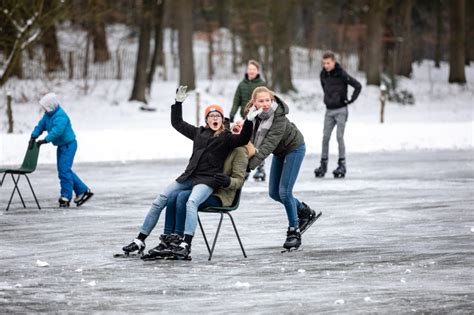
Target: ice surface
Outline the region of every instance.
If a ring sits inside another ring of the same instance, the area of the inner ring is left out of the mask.
[[[295,196],[323,212],[322,216],[303,236],[302,251],[280,254],[286,236],[287,220],[283,207],[268,197],[268,183],[249,181],[244,186],[240,208],[233,215],[249,258],[243,258],[228,219],[224,221],[212,262],[207,261],[207,250],[199,230],[193,242],[193,261],[142,261],[136,258],[114,260],[112,256],[135,237],[152,201],[161,190],[184,169],[187,160],[170,160],[146,162],[76,164],[75,170],[93,189],[95,196],[81,208],[57,209],[58,182],[55,165],[41,165],[30,177],[43,209],[36,210],[25,180],[19,183],[28,208],[23,209],[17,195],[9,212],[0,211],[0,309],[5,313],[60,313],[77,312],[100,313],[258,313],[269,314],[292,313],[372,313],[395,314],[412,312],[427,313],[471,313],[474,304],[472,233],[468,229],[474,226],[474,189],[473,150],[463,151],[432,151],[392,152],[348,155],[348,178],[341,180],[331,178],[315,179],[312,172],[318,161],[316,156],[306,156],[295,189]],[[218,224],[218,215],[202,214],[201,219],[208,234],[212,235]],[[13,186],[8,178],[0,190],[0,206],[5,208]],[[161,221],[146,242],[148,249],[157,246],[163,226]],[[49,268],[37,268],[35,260],[49,261]],[[330,156],[329,170],[336,166],[336,157]],[[270,169],[270,159],[265,168]]]

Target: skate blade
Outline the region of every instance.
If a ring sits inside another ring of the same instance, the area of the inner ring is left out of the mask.
[[[300,247],[293,247],[291,248],[282,250],[281,253],[288,253],[298,251],[304,250]]]
[[[78,207],[82,205],[92,197],[95,194],[91,193],[88,195],[83,199],[77,202],[76,205]]]
[[[306,231],[321,217],[322,213],[321,210],[319,213],[315,215],[311,221],[307,224],[304,230],[301,230],[300,234],[303,235],[305,231]]]
[[[141,257],[144,255],[141,253],[117,253],[112,256],[115,258],[130,258]]]

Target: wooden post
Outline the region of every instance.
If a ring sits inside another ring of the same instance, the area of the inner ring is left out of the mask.
[[[382,83],[380,86],[380,100],[381,104],[380,119],[380,123],[384,123],[384,111],[386,96],[387,87]]]
[[[10,93],[11,92],[7,92],[7,104],[6,111],[8,122],[8,128],[7,133],[11,134],[12,132],[13,134],[13,122],[12,103],[12,97]]]
[[[200,125],[199,121],[200,115],[200,90],[198,89],[194,90],[196,91],[196,126],[198,126]]]
[[[117,68],[117,73],[116,78],[117,80],[121,80],[122,78],[121,58],[121,55],[119,49],[116,50]]]
[[[72,80],[74,77],[74,64],[73,55],[73,51],[69,51],[68,59],[69,73],[69,80]]]

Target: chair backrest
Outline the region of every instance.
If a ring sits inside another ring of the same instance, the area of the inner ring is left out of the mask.
[[[231,206],[230,207],[230,208],[237,209],[239,205],[240,201],[241,189],[238,189],[236,192],[234,199]]]
[[[23,162],[21,166],[21,170],[24,172],[29,173],[33,172],[36,168],[38,160],[39,152],[39,146],[35,142],[33,146],[30,150],[29,146],[28,148],[24,158]]]

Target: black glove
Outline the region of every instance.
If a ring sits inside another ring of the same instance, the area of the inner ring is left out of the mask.
[[[233,123],[234,121],[234,116],[230,116],[229,121],[230,119],[230,123]]]
[[[47,143],[47,141],[43,139],[44,140],[39,140],[36,142],[38,146],[42,146],[40,145]]]
[[[219,174],[215,174],[214,177],[216,182],[219,186],[224,187],[224,188],[229,186],[231,182],[231,180],[229,176],[222,173],[217,173]]]
[[[28,150],[31,150],[32,149],[35,142],[35,138],[33,137],[31,137],[29,141]]]

